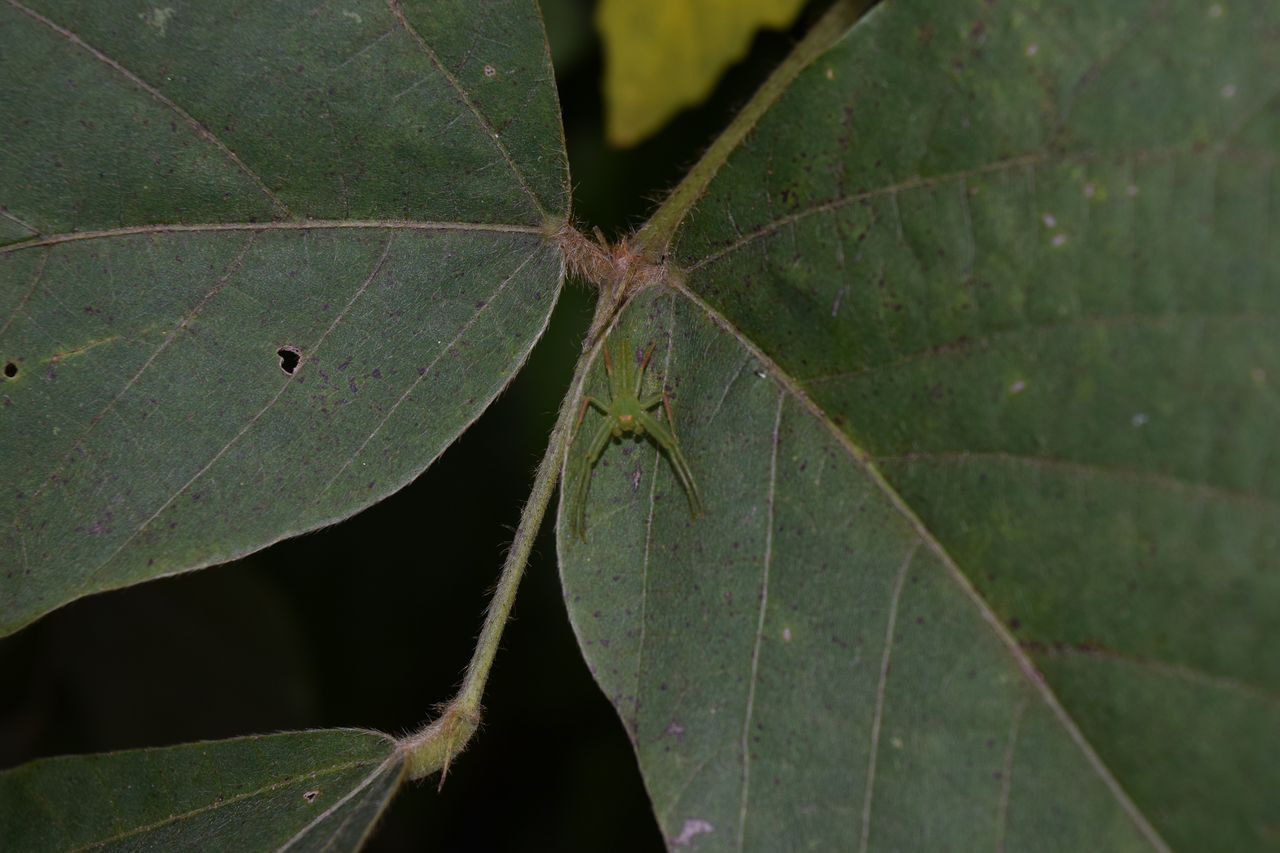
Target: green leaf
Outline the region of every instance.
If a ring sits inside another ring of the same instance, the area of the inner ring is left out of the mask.
[[[8,633],[73,598],[235,558],[283,538],[343,519],[399,489],[423,470],[488,405],[523,362],[556,304],[562,264],[553,235],[568,207],[566,166],[553,80],[536,7],[532,2],[284,2],[271,4],[15,2],[0,5],[0,76],[9,94],[0,101],[0,187],[4,187],[0,256],[0,360],[6,365],[0,423],[0,633]]]
[[[1269,210],[1280,187],[1280,10],[1274,3],[1096,2],[1016,5],[886,0],[798,76],[731,153],[694,171],[711,178],[703,193],[678,190],[654,221],[678,225],[668,251],[669,284],[632,302],[615,333],[658,344],[655,365],[672,396],[676,428],[708,511],[694,523],[673,470],[650,443],[615,442],[593,472],[586,543],[573,540],[563,502],[559,543],[568,609],[591,668],[630,731],[662,830],[672,845],[712,849],[1165,849],[1256,849],[1274,845],[1280,742],[1280,441],[1279,234]],[[579,435],[567,466],[573,476],[586,438]]]
[[[392,739],[379,733],[351,729],[289,733],[97,755],[46,759],[0,773],[0,835],[13,850],[111,849],[206,850],[288,849],[293,850],[353,850],[359,847],[396,791],[405,767]]]
[[[804,0],[659,0],[637,3],[626,0],[603,0],[595,13],[605,55],[603,89],[609,142],[619,146],[634,145],[656,132],[681,109],[700,103],[709,95],[725,70],[745,56],[755,35],[762,28],[782,29],[790,25],[804,4]]]

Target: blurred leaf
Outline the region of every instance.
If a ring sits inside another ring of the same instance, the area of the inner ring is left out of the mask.
[[[648,442],[615,442],[593,472],[587,542],[572,540],[563,502],[558,536],[567,604],[590,666],[629,730],[665,837],[691,849],[1006,849],[1010,850],[1253,849],[1276,846],[1280,751],[1280,395],[1280,234],[1270,210],[1280,189],[1280,7],[1273,3],[1091,2],[1044,4],[886,0],[800,75],[724,163],[688,210],[667,254],[672,287],[635,299],[616,333],[659,344],[652,369],[672,393],[676,427],[709,512],[693,523],[671,466]]]
[[[176,3],[158,10],[146,2],[16,1],[0,6],[0,77],[9,83],[0,105],[0,187],[4,188],[0,257],[0,386],[4,415],[0,420],[0,633],[8,633],[73,598],[231,559],[292,535],[343,519],[409,483],[483,411],[522,363],[547,322],[559,290],[561,260],[550,233],[567,211],[567,176],[554,86],[536,6],[528,0],[489,3],[359,0],[328,7],[305,0],[265,4]]]
[[[107,754],[46,759],[0,773],[0,837],[14,850],[121,849],[189,850],[356,850],[393,796],[404,771],[393,740],[381,734],[353,729],[290,733]]]
[[[783,29],[790,25],[804,4],[804,0],[625,0],[602,0],[597,12],[597,24],[604,44],[605,60],[604,96],[608,139],[616,146],[632,146],[657,131],[681,109],[700,103],[709,95],[723,72],[745,56],[757,31],[762,28]]]

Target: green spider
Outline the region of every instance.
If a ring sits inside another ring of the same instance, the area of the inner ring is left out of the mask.
[[[592,470],[612,438],[620,438],[627,433],[650,437],[667,456],[687,494],[693,519],[703,514],[703,504],[691,472],[677,441],[670,402],[665,390],[641,398],[644,374],[654,351],[654,345],[650,343],[637,372],[633,352],[625,338],[620,343],[618,354],[619,368],[615,371],[607,340],[601,348],[610,389],[610,399],[607,404],[590,395],[584,397],[574,430],[581,426],[588,407],[595,406],[606,417],[583,455],[572,518],[573,532],[585,542],[586,536],[586,506]],[[665,426],[650,411],[659,405],[663,406],[669,426]]]

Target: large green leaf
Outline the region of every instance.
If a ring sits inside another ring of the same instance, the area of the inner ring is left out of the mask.
[[[360,846],[402,780],[404,765],[391,737],[361,730],[331,730],[283,734],[89,756],[47,759],[0,773],[0,834],[9,850],[121,849],[178,850],[351,850]]]
[[[400,488],[420,472],[483,410],[519,367],[544,327],[558,294],[562,262],[551,234],[567,212],[567,174],[553,82],[536,6],[529,0],[493,3],[425,2],[121,3],[11,0],[1,5],[0,205],[0,359],[6,366],[0,385],[0,633],[7,633],[75,597],[230,559],[291,535],[342,519]]]
[[[614,445],[594,471],[586,543],[572,539],[562,503],[559,545],[569,610],[590,665],[630,731],[663,831],[673,845],[709,849],[1253,849],[1276,846],[1280,756],[1280,403],[1280,235],[1271,209],[1280,187],[1280,7],[1268,1],[1009,3],[886,0],[802,73],[717,171],[669,245],[669,288],[649,291],[626,310],[618,334],[658,343],[656,370],[673,394],[676,426],[709,512],[693,523],[670,465],[649,444]]]

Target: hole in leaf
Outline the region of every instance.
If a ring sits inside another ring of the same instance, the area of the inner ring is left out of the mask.
[[[317,798],[319,794],[319,790],[311,790],[303,794],[303,797],[306,802],[310,803],[314,802]]]
[[[293,375],[296,371],[299,365],[301,358],[301,354],[298,348],[291,346],[286,346],[277,350],[277,354],[280,359],[280,368],[288,375]]]
[[[3,368],[3,374],[6,378],[13,379],[18,373],[18,367],[15,362],[9,361],[11,362],[6,362]]]

